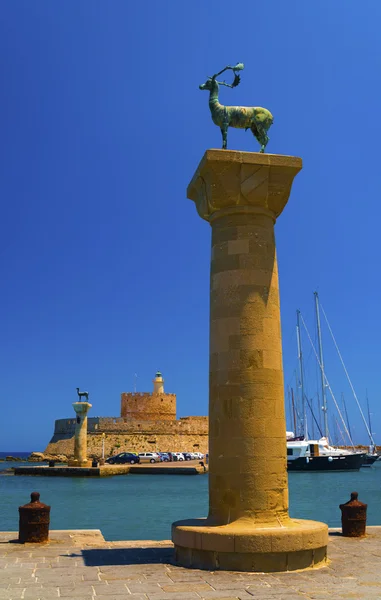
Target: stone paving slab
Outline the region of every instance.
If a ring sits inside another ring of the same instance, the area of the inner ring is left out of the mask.
[[[381,599],[381,527],[369,527],[365,538],[359,539],[343,538],[337,530],[330,530],[329,547],[329,563],[326,567],[299,572],[264,574],[219,571],[215,572],[187,569],[173,565],[173,544],[169,541],[144,541],[106,542],[99,530],[51,531],[50,540],[47,544],[18,544],[16,532],[0,533],[0,600],[51,600],[58,598],[81,600],[206,600],[358,600]]]

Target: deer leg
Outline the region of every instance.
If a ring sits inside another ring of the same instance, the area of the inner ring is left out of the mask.
[[[260,152],[263,153],[265,152],[265,149],[269,140],[269,139],[266,133],[263,133],[260,140],[261,145],[261,149]]]
[[[268,136],[266,135],[265,134],[265,139],[262,145],[260,152],[265,152],[265,149],[269,140]]]
[[[251,126],[251,130],[253,134],[257,140],[261,145],[260,153],[265,153],[265,149],[269,139],[265,131],[263,131],[259,126],[258,128],[255,124]]]
[[[223,142],[222,149],[227,149],[227,133],[228,127],[223,126],[222,128],[221,126],[221,130]]]
[[[223,144],[222,148],[227,150],[227,136],[229,124],[229,117],[227,107],[224,107],[224,113],[223,122],[221,128],[222,135],[223,139]]]

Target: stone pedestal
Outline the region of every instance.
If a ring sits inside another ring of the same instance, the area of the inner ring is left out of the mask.
[[[87,467],[91,466],[91,462],[87,458],[87,414],[92,405],[87,402],[74,402],[73,407],[77,415],[76,420],[74,451],[74,459],[68,461],[68,466]]]
[[[282,356],[278,279],[274,232],[274,224],[288,200],[293,180],[302,167],[302,159],[293,157],[221,150],[207,150],[188,188],[188,197],[195,202],[199,215],[210,223],[212,230],[210,301],[209,457],[209,514],[207,518],[174,523],[172,533],[177,562],[182,565],[196,568],[270,572],[307,568],[325,561],[328,538],[328,526],[319,522],[290,519],[288,512],[288,490]]]

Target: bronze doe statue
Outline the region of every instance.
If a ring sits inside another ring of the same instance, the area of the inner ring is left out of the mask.
[[[82,397],[84,397],[88,403],[89,397],[89,393],[87,392],[80,392],[80,388],[78,387],[76,388],[79,399],[78,401],[80,402]]]
[[[210,90],[209,105],[213,122],[220,127],[223,140],[222,149],[227,149],[227,137],[228,127],[250,129],[258,141],[261,145],[260,152],[264,152],[269,139],[267,135],[268,130],[273,123],[273,116],[267,109],[259,107],[224,106],[219,103],[218,96],[219,85],[223,85],[232,88],[236,87],[240,82],[240,77],[237,72],[244,68],[243,63],[239,63],[233,67],[228,66],[208,79],[205,83],[199,86],[200,90]],[[232,84],[218,81],[215,78],[227,70],[232,70],[235,76]]]

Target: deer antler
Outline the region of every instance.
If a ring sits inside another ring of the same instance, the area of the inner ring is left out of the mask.
[[[223,85],[227,87],[233,88],[239,85],[241,79],[239,75],[235,74],[235,76],[234,80],[232,84],[229,84],[224,81],[218,81],[216,80],[219,85]]]
[[[238,71],[243,70],[244,66],[244,64],[242,63],[238,63],[234,66],[227,66],[219,72],[214,75],[213,75],[212,79],[214,79],[221,74],[227,70],[232,70],[235,74],[236,76],[236,71]]]
[[[212,76],[211,80],[212,79],[217,81],[218,84],[223,85],[224,85],[231,88],[236,87],[240,82],[240,77],[237,73],[237,71],[243,70],[244,66],[244,64],[242,63],[238,63],[234,66],[227,66],[219,72]],[[224,81],[222,82],[216,80],[217,79],[215,78],[227,70],[231,70],[233,71],[235,76],[234,79],[233,84],[229,84]]]

